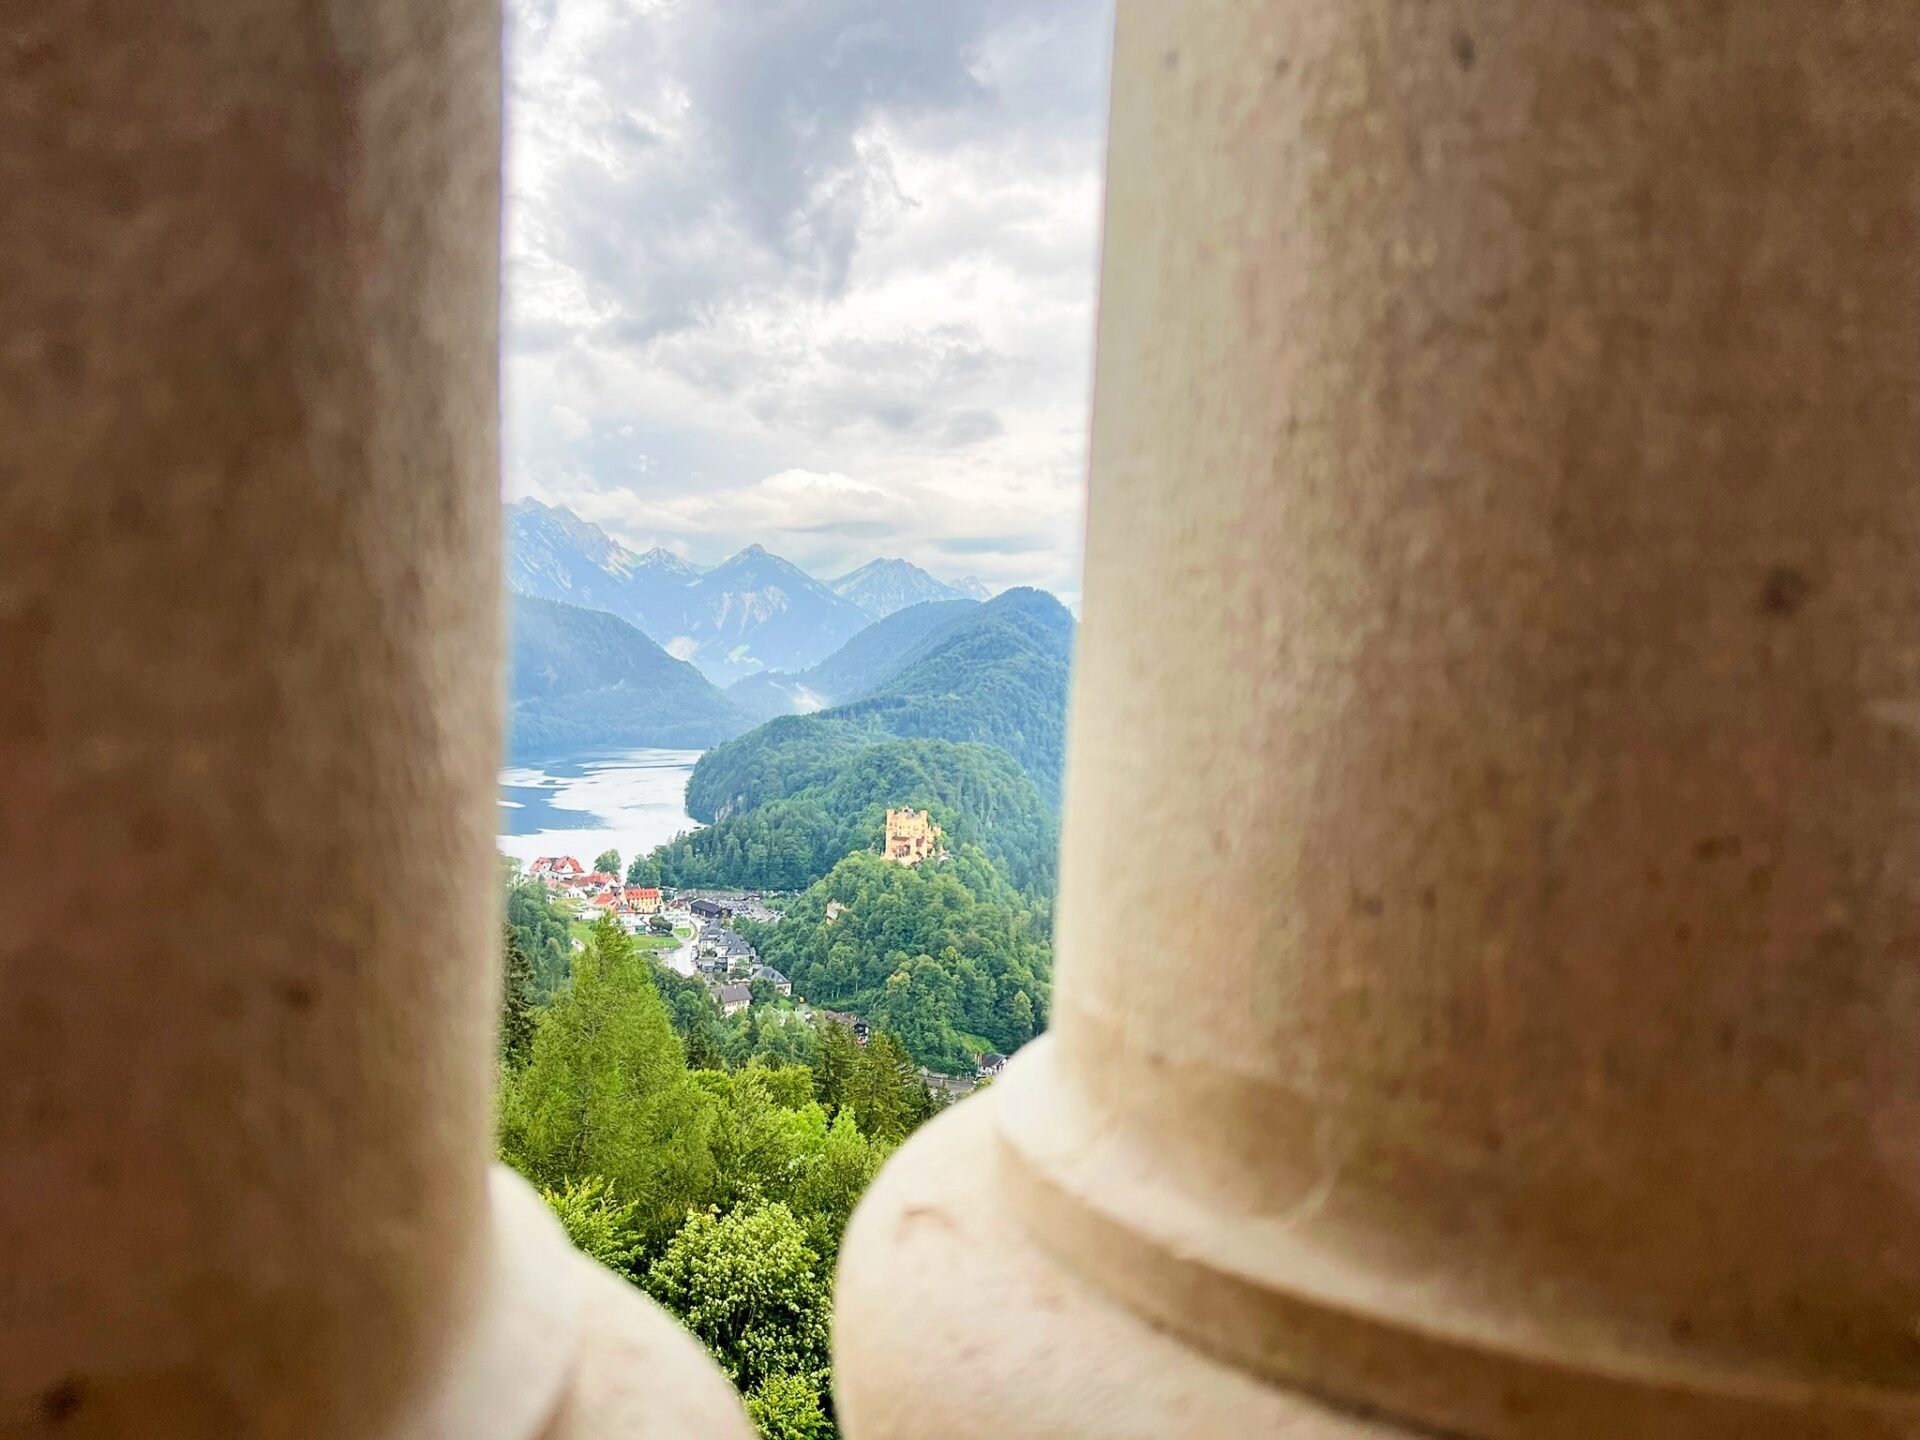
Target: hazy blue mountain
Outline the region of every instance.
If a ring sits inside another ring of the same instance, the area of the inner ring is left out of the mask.
[[[741,733],[752,722],[692,665],[673,658],[638,629],[615,615],[516,593],[510,597],[508,750],[516,757],[619,747],[705,748]]]
[[[662,642],[674,655],[693,661],[709,678],[725,683],[762,670],[800,671],[826,657],[871,622],[867,613],[787,561],[753,544],[697,578],[683,590],[684,611],[680,630]]]
[[[982,602],[992,600],[997,593],[975,576],[969,575],[952,582],[952,588],[964,595]]]
[[[911,605],[867,626],[825,660],[796,674],[763,671],[727,687],[727,696],[756,719],[765,720],[781,714],[803,714],[868,696],[935,635],[961,623],[980,607],[975,601],[950,599]]]
[[[877,620],[908,607],[926,602],[967,598],[962,592],[937,580],[925,571],[907,561],[895,558],[874,560],[831,582],[830,587],[834,592],[858,605]]]
[[[724,684],[768,668],[796,671],[823,659],[870,622],[873,616],[790,563],[754,545],[704,572],[662,548],[639,554],[617,543],[601,528],[563,508],[524,499],[507,507],[506,569],[509,586],[520,593],[604,611],[628,621],[676,658],[692,661],[709,678]]]
[[[725,687],[724,694],[758,723],[783,715],[805,715],[824,708],[833,703],[831,699],[809,689],[799,677],[776,671],[765,671],[750,675]]]
[[[687,796],[690,813],[703,820],[736,813],[832,777],[858,747],[885,736],[983,742],[1000,748],[1021,764],[1051,804],[1058,802],[1063,761],[1067,688],[1075,626],[1067,610],[1049,593],[1024,588],[1011,590],[963,615],[957,623],[931,629],[907,649],[864,698],[809,714],[780,717],[704,755],[690,779]]]
[[[621,545],[598,526],[564,509],[526,498],[505,507],[507,582],[518,593],[615,614],[663,645],[681,630],[685,613],[684,591],[702,574],[697,568],[660,547],[641,555]]]

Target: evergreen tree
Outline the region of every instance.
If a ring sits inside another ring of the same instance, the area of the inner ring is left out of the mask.
[[[831,1112],[835,1112],[844,1104],[854,1071],[860,1060],[860,1050],[852,1030],[840,1022],[828,1022],[820,1029],[819,1056],[814,1072],[816,1098]]]
[[[875,1030],[854,1068],[843,1103],[851,1109],[861,1132],[872,1139],[889,1144],[899,1143],[926,1114],[926,1089],[911,1058],[898,1039],[886,1031]]]
[[[657,968],[636,956],[632,943],[610,916],[602,916],[574,963],[572,986],[551,1004],[541,1022],[525,1069],[509,1079],[501,1106],[502,1150],[511,1163],[537,1183],[552,1186],[593,1174],[607,1178],[620,1200],[634,1202],[637,1226],[650,1238],[672,1233],[690,1208],[711,1190],[714,1164],[707,1143],[710,1102],[693,1086],[666,1010],[646,971]]]
[[[534,976],[532,966],[513,927],[507,923],[503,927],[503,987],[499,1033],[500,1056],[506,1066],[517,1069],[524,1064],[530,1053],[537,1022],[537,1006],[534,996]]]
[[[569,975],[572,943],[567,914],[556,904],[544,885],[536,880],[519,879],[510,881],[504,904],[507,925],[512,929],[533,969],[533,997],[541,1002],[565,986]]]
[[[720,1069],[725,1068],[725,1056],[716,1041],[714,1033],[716,1022],[707,1021],[693,1027],[687,1036],[686,1055],[689,1068],[697,1070]]]
[[[1017,989],[1012,992],[1003,1021],[1004,1037],[1011,1042],[1011,1048],[1016,1049],[1034,1036],[1036,1028],[1036,1019],[1032,1001],[1024,989]]]

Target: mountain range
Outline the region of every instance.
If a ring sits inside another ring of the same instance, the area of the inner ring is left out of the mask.
[[[567,510],[527,499],[506,506],[506,578],[510,591],[610,613],[624,619],[663,646],[671,638],[684,610],[683,594],[702,572],[661,547],[639,555],[614,541],[604,530]]]
[[[984,743],[1008,754],[1021,766],[1050,805],[1058,802],[1063,767],[1068,678],[1076,624],[1055,597],[1037,590],[1013,588],[987,603],[971,605],[952,622],[928,628],[873,679],[869,692],[851,701],[803,715],[783,715],[706,753],[696,765],[687,789],[688,813],[710,823],[829,779],[860,748],[880,739],[920,739]]]
[[[675,658],[617,615],[519,594],[510,597],[508,751],[515,759],[596,749],[652,746],[700,750],[742,733],[753,721],[693,666]]]
[[[957,852],[976,844],[1018,889],[1045,896],[1053,889],[1068,672],[1076,625],[1066,610],[1045,592],[1015,589],[987,602],[926,602],[880,621],[818,669],[840,678],[864,667],[866,694],[815,713],[782,715],[706,752],[693,769],[685,795],[688,813],[707,824],[655,850],[650,861],[656,879],[675,885],[747,884],[782,889],[801,889],[830,872],[848,853],[875,845],[889,807],[927,806]]]
[[[726,688],[727,697],[757,719],[764,720],[780,714],[810,712],[870,694],[887,674],[901,666],[929,637],[945,631],[979,608],[978,602],[968,599],[931,600],[900,609],[864,628],[828,658],[794,675],[772,670],[749,676]]]
[[[515,758],[641,746],[707,749],[687,791],[691,814],[709,821],[831,779],[858,750],[887,741],[984,744],[1012,759],[1033,785],[1043,808],[1058,802],[1073,619],[1053,596],[1015,588],[982,603],[899,559],[877,561],[826,584],[755,544],[704,571],[662,549],[638,555],[567,510],[524,501],[509,507],[507,566],[511,595],[509,750]],[[939,768],[982,774],[966,750],[944,754]],[[928,793],[952,797],[951,773]]]
[[[674,658],[689,661],[715,683],[725,685],[769,670],[795,675],[824,660],[871,623],[925,602],[988,599],[990,592],[973,576],[949,586],[906,560],[883,557],[827,583],[754,544],[708,570],[696,567],[661,547],[637,554],[570,510],[526,499],[507,505],[506,576],[510,589],[520,594],[606,612],[630,623]]]
[[[882,558],[870,562],[829,583],[834,592],[858,605],[875,619],[882,619],[908,607],[927,602],[976,598],[956,586],[944,584],[910,562],[895,558]]]

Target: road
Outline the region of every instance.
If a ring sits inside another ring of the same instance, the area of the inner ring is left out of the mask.
[[[696,975],[697,942],[700,931],[699,921],[693,919],[693,935],[672,952],[661,955],[662,962],[677,974],[690,978]]]

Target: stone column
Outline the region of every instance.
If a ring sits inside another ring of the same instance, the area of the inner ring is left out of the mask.
[[[1114,75],[1084,627],[1074,694],[1054,1028],[991,1090],[919,1135],[887,1169],[848,1234],[838,1295],[838,1387],[850,1437],[1409,1436],[1852,1440],[1920,1434],[1920,255],[1920,28],[1899,0],[1713,5],[1120,0]]]
[[[0,14],[0,949],[0,1435],[254,1440],[744,1434],[737,1403],[688,1340],[635,1295],[576,1260],[535,1196],[488,1168],[498,927],[493,834],[501,668],[496,439],[499,15],[495,4],[402,0],[22,0]]]

